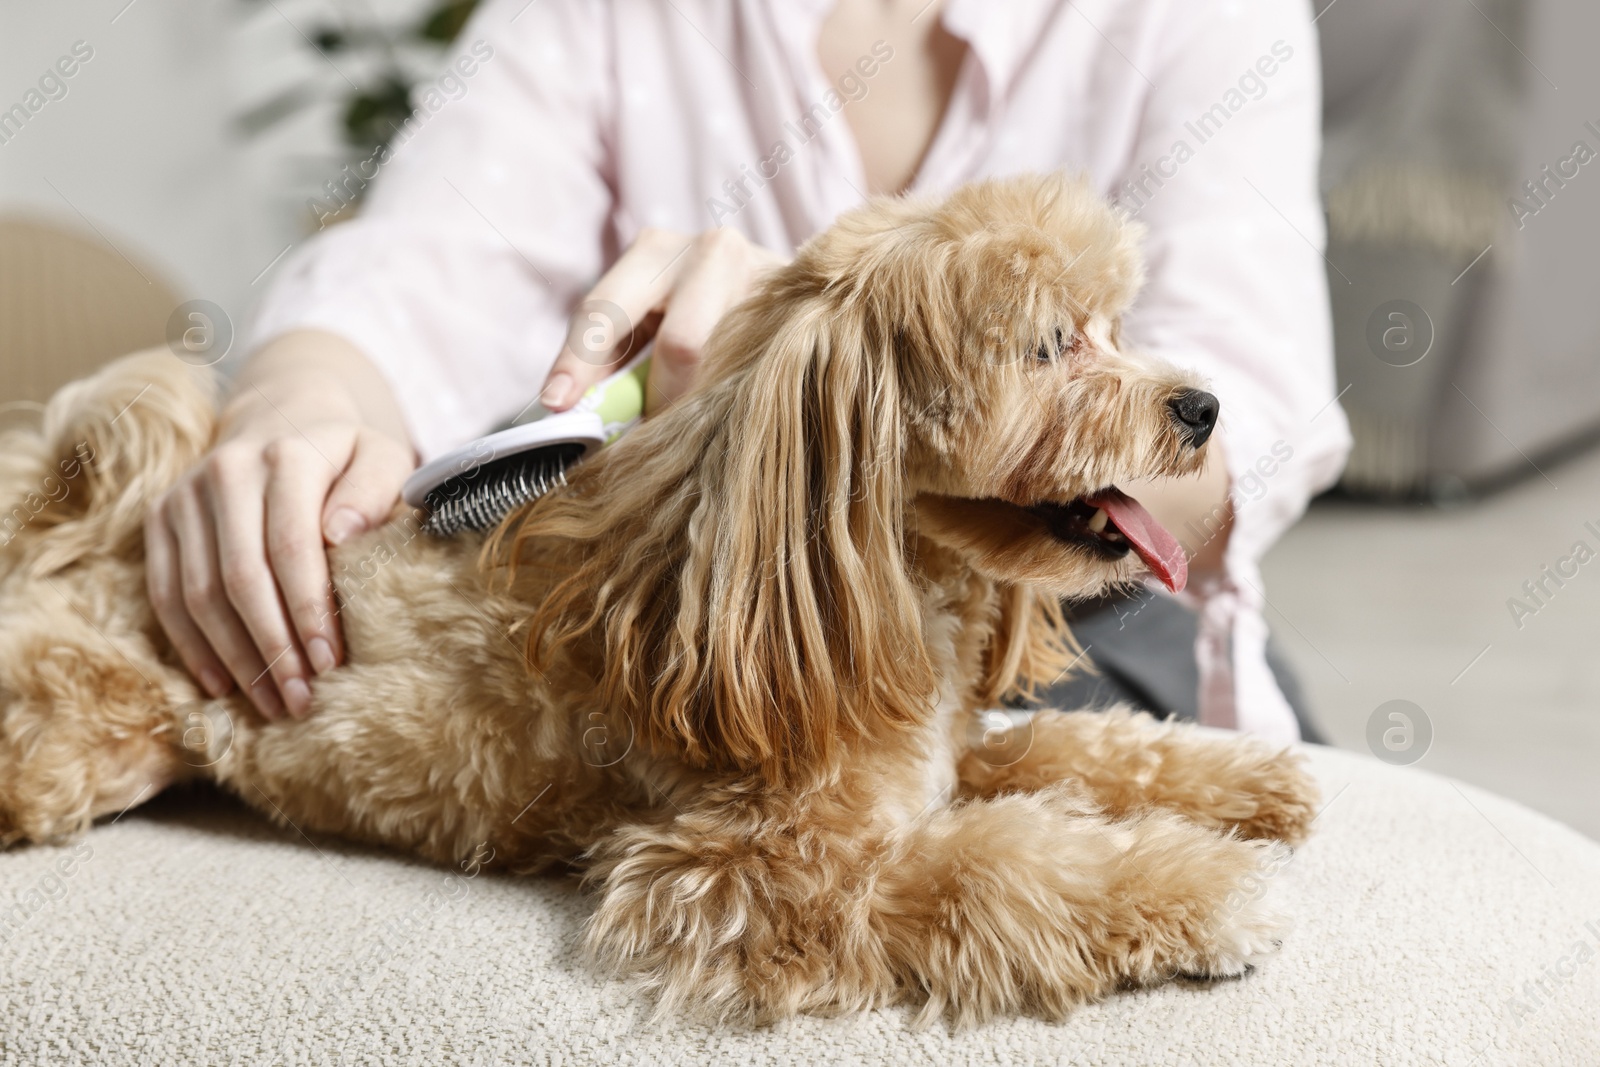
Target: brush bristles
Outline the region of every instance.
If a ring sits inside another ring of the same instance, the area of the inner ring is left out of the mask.
[[[584,454],[582,445],[563,445],[538,449],[494,460],[449,479],[428,493],[425,501],[431,513],[422,528],[434,536],[449,537],[463,530],[488,531],[519,506],[538,499],[553,488],[566,485],[566,470]]]

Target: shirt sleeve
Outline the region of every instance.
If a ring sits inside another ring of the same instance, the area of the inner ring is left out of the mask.
[[[248,337],[253,348],[293,329],[321,329],[349,339],[380,369],[395,392],[414,443],[425,459],[480,434],[534,401],[563,342],[570,312],[602,270],[613,198],[606,160],[612,84],[603,5],[577,0],[489,0],[466,26],[444,73],[413,91],[417,111],[386,153],[348,168],[327,190],[333,200],[372,182],[358,218],[324,228],[288,259],[254,314]]]
[[[1147,228],[1148,284],[1126,326],[1133,345],[1201,373],[1218,396],[1234,517],[1222,580],[1195,590],[1201,606],[1201,720],[1286,739],[1297,736],[1293,717],[1264,662],[1266,602],[1257,565],[1265,552],[1303,512],[1311,496],[1336,480],[1349,448],[1348,426],[1336,401],[1318,172],[1320,147],[1320,62],[1315,30],[1306,0],[1190,0],[1172,7],[1171,27],[1147,72],[1151,84],[1134,149],[1115,195]]]

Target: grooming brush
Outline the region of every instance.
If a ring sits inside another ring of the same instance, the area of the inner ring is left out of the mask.
[[[642,416],[649,361],[647,357],[596,384],[567,412],[544,416],[483,437],[439,457],[415,471],[403,486],[405,503],[429,511],[422,528],[431,534],[445,538],[465,529],[488,532],[515,509],[566,483],[566,472],[579,461],[608,444],[635,425]]]

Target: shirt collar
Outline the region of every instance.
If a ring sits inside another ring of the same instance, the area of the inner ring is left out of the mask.
[[[965,41],[980,64],[987,85],[990,102],[996,102],[1006,95],[1027,50],[1037,38],[1042,25],[1050,10],[1060,7],[1060,0],[947,0],[941,14],[942,23],[947,31]]]

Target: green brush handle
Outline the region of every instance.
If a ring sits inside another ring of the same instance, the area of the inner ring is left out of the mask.
[[[643,415],[650,359],[646,357],[595,384],[581,397],[572,410],[591,412],[601,417],[606,445],[610,444],[640,421]]]

